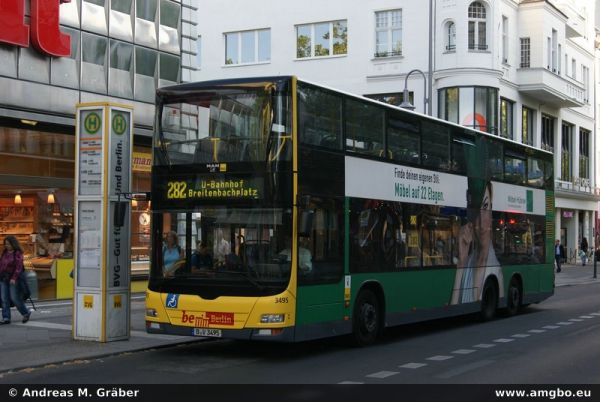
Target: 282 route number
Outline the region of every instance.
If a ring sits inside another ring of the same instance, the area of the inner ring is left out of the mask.
[[[167,199],[185,199],[186,197],[187,183],[183,181],[175,182],[167,182]]]

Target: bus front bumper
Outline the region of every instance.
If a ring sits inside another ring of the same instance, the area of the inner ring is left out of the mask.
[[[294,327],[284,327],[286,328],[268,329],[257,329],[253,328],[236,330],[224,329],[219,329],[220,336],[215,336],[214,339],[228,339],[251,340],[263,341],[290,342],[294,342]],[[146,321],[146,329],[149,334],[162,334],[184,336],[192,336],[206,338],[211,338],[206,336],[194,335],[194,327],[178,326],[170,324]]]

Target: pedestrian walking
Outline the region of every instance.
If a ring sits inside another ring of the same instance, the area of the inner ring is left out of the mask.
[[[587,257],[588,249],[588,242],[585,236],[583,238],[580,245],[581,254],[582,266],[584,266],[586,265],[588,256]]]
[[[557,272],[561,272],[561,264],[562,260],[565,256],[565,253],[563,245],[561,244],[559,239],[558,238],[555,242],[555,250],[554,255],[555,253],[555,259],[557,267],[556,273]]]
[[[7,236],[4,240],[4,249],[0,257],[0,291],[2,303],[2,319],[1,324],[10,324],[11,320],[11,301],[23,317],[21,322],[25,323],[29,320],[31,313],[25,305],[19,282],[19,278],[24,270],[23,261],[23,252],[16,237],[12,236]]]

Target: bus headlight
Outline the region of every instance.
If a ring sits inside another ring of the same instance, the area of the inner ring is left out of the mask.
[[[260,322],[264,324],[271,323],[283,323],[285,318],[285,314],[263,314],[262,316],[261,314],[261,318]]]
[[[146,316],[153,317],[157,317],[158,314],[157,313],[156,309],[150,308],[148,309],[146,309]]]

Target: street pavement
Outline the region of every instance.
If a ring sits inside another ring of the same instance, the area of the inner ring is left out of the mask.
[[[130,353],[138,351],[161,348],[194,342],[203,342],[205,338],[146,334],[144,326],[144,294],[132,295],[131,314],[131,336],[129,340],[104,343],[84,341],[76,341],[72,339],[72,305],[70,301],[53,301],[36,303],[37,310],[32,313],[31,320],[25,324],[20,323],[21,316],[13,309],[13,323],[0,326],[0,379],[8,372],[28,371],[36,368],[57,365],[81,364],[93,359]],[[600,282],[593,278],[593,265],[570,265],[564,264],[560,273],[556,273],[555,286],[578,286]]]

